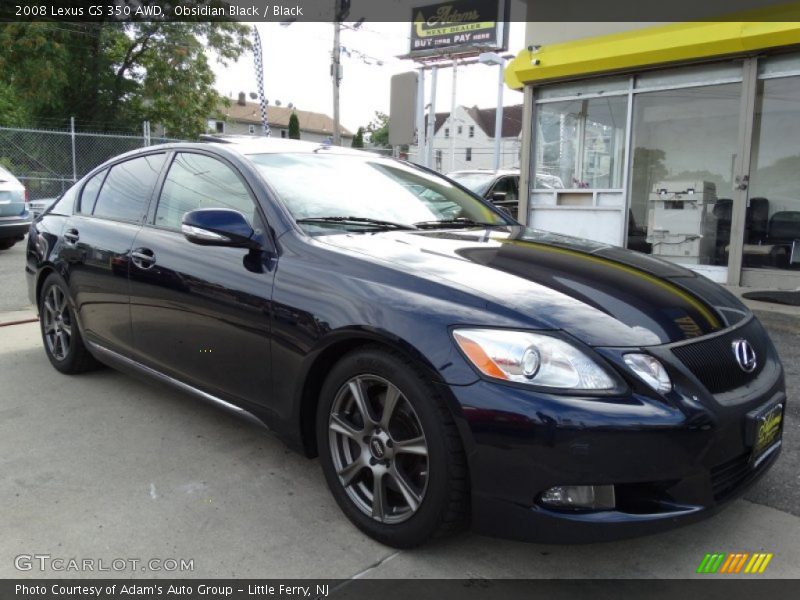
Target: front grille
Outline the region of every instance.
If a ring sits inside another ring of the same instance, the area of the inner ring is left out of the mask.
[[[739,487],[758,472],[758,469],[753,469],[750,460],[750,452],[720,464],[711,469],[711,481],[713,494],[715,501],[723,501],[736,491]]]
[[[745,385],[757,377],[763,368],[766,358],[768,345],[765,332],[754,317],[745,325],[719,336],[675,347],[672,350],[675,355],[699,380],[713,394],[726,392]],[[746,339],[752,346],[757,356],[757,368],[751,373],[747,373],[740,368],[733,353],[733,342],[740,339]]]

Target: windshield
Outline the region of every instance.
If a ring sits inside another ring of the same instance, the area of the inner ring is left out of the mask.
[[[474,192],[482,196],[486,193],[491,184],[496,177],[494,173],[456,173],[447,174],[452,179]]]
[[[348,155],[296,153],[276,154],[272,153],[248,156],[275,190],[295,219],[312,233],[330,233],[338,229],[354,230],[373,228],[388,224],[413,228],[415,224],[442,221],[500,225],[508,224],[506,220],[469,194],[464,192],[444,179],[400,162],[379,158]]]

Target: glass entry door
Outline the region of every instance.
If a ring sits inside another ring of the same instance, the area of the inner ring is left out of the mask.
[[[800,58],[797,55],[760,59],[756,87],[747,213],[742,251],[742,285],[792,289],[800,288]]]
[[[733,191],[738,160],[742,155],[740,136],[742,108],[742,85],[740,81],[713,85],[695,85],[636,93],[633,102],[631,170],[630,174],[627,246],[691,268],[719,282],[725,283],[731,247],[731,228],[734,199]],[[653,83],[643,76],[636,87],[657,84],[665,85],[675,78],[675,84],[694,72],[711,82],[716,78],[707,71],[676,69],[674,74],[660,72],[650,76],[659,78]],[[734,76],[741,78],[741,63],[737,64]]]

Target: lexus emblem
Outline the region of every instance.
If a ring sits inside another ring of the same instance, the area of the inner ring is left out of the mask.
[[[383,445],[381,441],[377,438],[372,438],[370,444],[370,448],[372,453],[374,457],[378,459],[382,459],[385,453]]]
[[[757,359],[755,351],[750,343],[744,339],[740,339],[732,342],[733,351],[737,362],[739,366],[744,372],[749,373],[753,372],[757,366]]]

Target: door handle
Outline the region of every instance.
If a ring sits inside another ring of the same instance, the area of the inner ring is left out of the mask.
[[[73,245],[77,243],[79,239],[79,234],[78,230],[74,228],[70,228],[64,232],[63,237],[68,243]]]
[[[131,259],[134,265],[142,269],[150,269],[156,262],[155,256],[152,250],[145,248],[137,248],[131,252]]]

